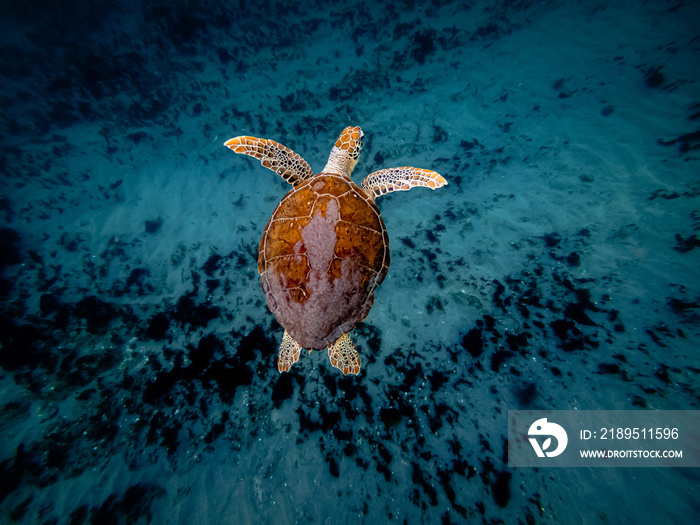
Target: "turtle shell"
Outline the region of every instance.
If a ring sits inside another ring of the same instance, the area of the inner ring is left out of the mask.
[[[365,319],[374,301],[374,289],[383,281],[389,266],[389,252],[387,231],[378,209],[367,193],[348,178],[341,175],[322,173],[310,178],[287,193],[274,211],[266,226],[259,245],[258,267],[268,306],[289,335],[304,348],[322,349],[352,329],[356,323]]]

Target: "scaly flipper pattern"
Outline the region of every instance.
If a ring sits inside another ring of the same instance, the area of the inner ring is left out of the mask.
[[[342,371],[344,375],[351,374],[358,374],[360,370],[360,362],[359,355],[351,340],[349,333],[345,333],[333,343],[328,346],[328,352],[331,364],[335,367]]]
[[[446,179],[434,171],[412,167],[395,167],[374,172],[366,177],[362,182],[361,187],[369,192],[375,198],[396,191],[407,191],[414,187],[427,187],[431,189],[436,189],[446,185],[447,183]]]
[[[285,330],[279,349],[278,368],[279,372],[285,372],[289,370],[294,363],[298,361],[300,355],[301,347]]]
[[[236,153],[248,155],[259,160],[263,166],[275,172],[291,185],[296,185],[315,174],[309,164],[299,155],[287,147],[272,140],[246,136],[240,136],[228,140],[223,144]]]

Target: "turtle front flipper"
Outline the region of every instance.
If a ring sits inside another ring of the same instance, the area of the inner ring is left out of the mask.
[[[228,140],[223,144],[236,153],[248,155],[259,160],[264,167],[268,168],[281,176],[284,180],[293,185],[297,184],[313,175],[313,171],[309,164],[299,155],[287,147],[272,140],[246,136],[240,136]]]
[[[278,368],[279,372],[285,372],[289,370],[294,363],[298,361],[300,355],[301,347],[285,330],[279,349]]]
[[[380,170],[372,173],[365,178],[361,184],[361,187],[370,193],[375,198],[396,191],[407,191],[414,187],[427,187],[431,189],[436,189],[446,185],[447,183],[446,179],[434,171],[412,167],[397,167]]]
[[[360,370],[360,362],[359,355],[351,340],[349,333],[345,333],[333,343],[328,346],[328,352],[331,364],[335,367],[342,371],[344,375],[351,374],[358,374]]]

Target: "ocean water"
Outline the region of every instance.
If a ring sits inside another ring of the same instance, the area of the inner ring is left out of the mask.
[[[614,1],[252,2],[33,2],[7,0],[0,9],[0,510],[2,523],[392,523],[690,523],[700,514],[700,474],[694,468],[509,468],[507,452],[508,410],[698,410],[700,380],[700,3],[689,1]],[[445,188],[395,193],[376,199],[391,238],[391,266],[368,317],[352,333],[363,363],[359,376],[343,376],[322,352],[304,353],[288,374],[276,371],[276,355],[283,331],[266,306],[257,271],[257,248],[265,223],[289,185],[253,159],[234,155],[222,142],[239,134],[273,139],[292,148],[318,172],[342,128],[361,125],[366,139],[354,180],[381,168],[407,165],[436,170],[450,182]]]

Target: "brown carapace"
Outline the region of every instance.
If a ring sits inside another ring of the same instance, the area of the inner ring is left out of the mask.
[[[360,359],[348,333],[368,315],[374,300],[374,290],[384,279],[389,267],[389,239],[382,217],[374,201],[376,197],[395,191],[407,190],[421,186],[435,189],[448,184],[443,177],[430,170],[407,167],[385,169],[369,174],[359,187],[349,178],[362,150],[363,131],[358,127],[348,127],[343,131],[333,147],[325,168],[316,175],[303,158],[288,148],[272,140],[243,136],[228,140],[225,145],[237,153],[252,156],[294,186],[280,202],[266,225],[259,246],[258,270],[268,306],[285,331],[280,346],[278,362],[279,372],[286,371],[298,360],[302,348],[319,350],[327,348],[331,364],[346,374],[357,374],[360,370]]]

